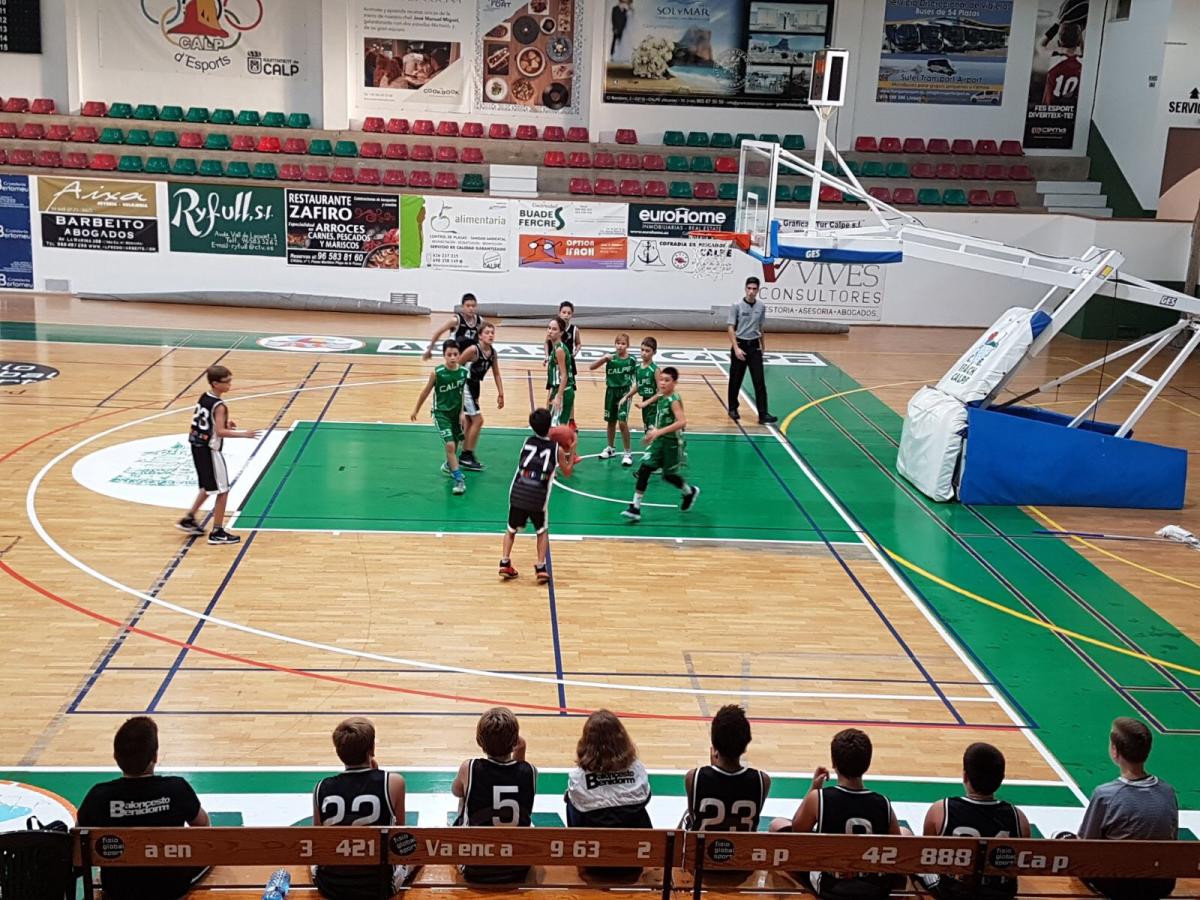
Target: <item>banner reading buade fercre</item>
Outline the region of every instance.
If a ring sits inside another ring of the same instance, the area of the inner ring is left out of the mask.
[[[155,183],[101,179],[39,176],[38,181],[38,204],[41,215],[42,245],[49,248],[129,252],[157,252],[159,248],[156,187]]]
[[[1024,136],[1024,147],[1039,149],[1071,149],[1074,143],[1076,118],[1082,75],[1089,0],[1040,0],[1039,4]]]
[[[29,181],[26,176],[0,175],[0,289],[31,289],[33,285],[33,262],[31,232]]]
[[[325,191],[288,190],[286,201],[287,259],[289,264],[365,268],[395,269],[399,267],[399,197],[395,195],[380,195]]]
[[[228,187],[209,184],[173,184],[169,184],[169,207],[170,245],[172,251],[240,255],[281,256],[285,255],[284,190],[277,188],[247,187]]]

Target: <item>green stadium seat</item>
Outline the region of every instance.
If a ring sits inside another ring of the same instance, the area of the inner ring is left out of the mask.
[[[126,133],[125,144],[135,146],[148,146],[151,142],[150,133],[145,129],[131,129]]]
[[[781,142],[779,135],[774,133],[763,133],[759,135],[759,140],[765,142],[775,143],[777,144]]]
[[[206,135],[203,146],[205,150],[216,151],[226,151],[230,150],[231,144],[229,136],[227,134],[219,132],[211,132]]]
[[[944,204],[950,206],[968,206],[968,199],[966,193],[963,189],[955,188],[950,189],[946,189],[943,193],[942,199]]]
[[[714,170],[713,160],[709,157],[705,156],[692,156],[690,163],[690,171],[697,173],[712,173]]]
[[[232,110],[227,108],[218,108],[212,110],[209,120],[211,124],[220,125],[232,125],[236,123],[236,118]]]
[[[468,173],[463,176],[461,186],[461,190],[466,193],[483,193],[486,187],[483,174],[478,173]]]
[[[272,128],[279,128],[287,126],[287,118],[284,113],[276,111],[270,111],[263,114],[262,120],[261,124],[265,127]]]
[[[259,111],[246,109],[238,112],[236,119],[236,124],[245,127],[258,127],[261,123],[261,117]]]
[[[278,177],[277,169],[274,163],[266,162],[259,162],[254,165],[252,177],[256,179],[267,180],[276,180]]]
[[[922,205],[930,206],[943,205],[942,192],[935,188],[922,188],[918,193],[918,203]]]
[[[756,140],[756,136],[752,133],[738,133],[735,138],[735,147],[741,147],[742,143],[747,140]]]
[[[908,163],[900,161],[887,163],[885,172],[887,178],[906,178],[910,177],[910,171]]]
[[[693,195],[691,183],[686,181],[672,181],[669,186],[668,197],[675,199],[692,199]]]
[[[733,182],[724,182],[719,185],[718,192],[718,199],[725,201],[735,201],[737,198],[737,184]]]
[[[188,109],[184,118],[186,122],[195,124],[208,123],[210,116],[210,112],[207,107],[193,106]]]
[[[812,195],[812,188],[811,184],[802,184],[795,187],[792,193],[792,201],[800,203],[809,203]]]
[[[222,177],[225,175],[224,168],[220,160],[214,159],[205,159],[200,162],[198,174],[205,177]]]
[[[822,164],[822,169],[825,174],[836,175],[840,174],[840,168],[832,159],[825,159]]]
[[[154,156],[146,159],[144,169],[145,172],[151,174],[161,174],[165,175],[170,173],[170,162],[167,157],[159,156]]]
[[[172,148],[178,146],[178,136],[175,131],[163,129],[155,132],[153,136],[152,143],[154,147]]]
[[[792,190],[787,184],[778,184],[776,190],[775,199],[776,203],[782,203],[789,202],[792,198]]]
[[[131,104],[118,102],[112,104],[108,107],[107,116],[111,118],[125,119],[132,118],[133,114],[133,108]]]
[[[357,157],[359,154],[358,144],[352,140],[338,140],[333,149],[333,155],[339,157]],[[310,144],[310,153],[313,152]]]
[[[311,119],[309,114],[293,112],[287,116],[287,127],[297,129],[307,129],[311,127]]]
[[[325,139],[315,139],[309,142],[308,151],[310,155],[319,156],[333,156],[333,147],[330,141]]]
[[[157,120],[159,113],[157,106],[153,104],[139,104],[135,109],[133,113],[133,118],[139,120],[148,121]]]
[[[165,122],[179,122],[183,120],[184,114],[182,108],[177,105],[165,105],[160,109],[158,119]]]
[[[876,161],[867,161],[862,165],[861,177],[872,178],[883,178],[886,174],[886,169],[883,163]]]
[[[678,155],[672,155],[667,157],[666,162],[666,170],[673,172],[685,172],[689,171],[689,163],[686,157]]]
[[[114,127],[103,128],[98,138],[98,142],[104,144],[120,144],[124,143],[124,133],[122,129]]]
[[[689,131],[686,138],[686,146],[694,148],[705,148],[709,146],[710,138],[708,132],[696,131]]]
[[[144,161],[142,157],[137,155],[122,155],[119,160],[118,165],[118,171],[130,173],[135,173],[142,172],[144,168]]]
[[[803,135],[795,134],[785,134],[781,147],[790,151],[803,151],[806,145]]]
[[[197,165],[194,159],[186,157],[181,157],[175,159],[172,165],[172,174],[179,176],[195,176],[197,173]]]
[[[862,175],[861,164],[856,160],[846,160],[847,167],[851,173],[858,177]]]
[[[225,175],[231,178],[248,178],[252,177],[251,169],[248,163],[243,161],[231,161],[226,168]]]
[[[714,132],[711,137],[709,146],[715,149],[730,149],[734,147],[734,141],[733,137],[730,133],[722,132]]]
[[[853,204],[864,203],[863,199],[855,195],[843,192],[843,198],[844,202]]]
[[[663,136],[663,144],[667,146],[686,146],[686,139],[682,131],[666,131]]]

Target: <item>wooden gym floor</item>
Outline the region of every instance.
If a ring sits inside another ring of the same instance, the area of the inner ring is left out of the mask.
[[[0,358],[59,369],[49,382],[0,389],[0,609],[8,645],[0,661],[0,776],[37,784],[36,767],[110,767],[111,732],[127,716],[148,712],[160,721],[163,767],[331,767],[330,730],[343,715],[365,713],[377,720],[381,763],[401,768],[452,766],[474,752],[474,720],[485,705],[508,704],[520,715],[531,761],[546,768],[570,766],[583,714],[603,705],[623,714],[648,767],[676,772],[708,759],[707,718],[724,702],[742,702],[756,723],[749,761],[774,773],[804,773],[827,761],[829,736],[852,723],[873,734],[877,782],[923,803],[951,789],[966,744],[985,739],[1005,750],[1012,798],[1042,807],[1075,807],[1094,785],[1113,776],[1104,745],[1110,718],[1132,713],[1157,730],[1152,768],[1179,788],[1184,808],[1200,809],[1194,763],[1200,743],[1200,620],[1195,613],[1200,555],[1173,544],[1049,538],[1039,528],[1143,536],[1170,522],[1200,533],[1195,453],[1187,508],[1177,512],[966,507],[930,504],[894,473],[901,410],[919,384],[935,382],[976,336],[976,329],[854,328],[848,336],[770,335],[770,349],[812,352],[814,365],[769,365],[768,384],[781,430],[758,427],[748,401],[740,428],[723,415],[723,356],[691,355],[681,386],[689,417],[689,478],[704,489],[695,511],[680,514],[675,492],[655,478],[640,525],[619,518],[633,481],[617,460],[585,459],[551,502],[553,580],[548,590],[532,582],[532,540],[521,538],[513,560],[523,577],[505,584],[495,576],[511,463],[531,404],[545,401],[540,365],[505,359],[506,407],[497,411],[493,384],[484,387],[483,473],[469,473],[467,495],[451,497],[427,412],[412,426],[407,417],[432,364],[405,353],[380,352],[380,338],[428,338],[429,319],[88,302],[61,297],[0,294]],[[183,437],[204,367],[218,361],[234,370],[231,408],[240,426],[267,429],[261,443],[228,440],[241,546],[219,548],[188,540],[171,526],[194,489]],[[1191,361],[1143,421],[1138,437],[1191,449],[1200,446],[1200,365]],[[1099,354],[1101,346],[1059,337],[1013,388],[1018,392]],[[582,371],[576,409],[587,457],[602,449],[602,374]],[[255,340],[268,335],[358,336],[364,345],[345,354],[265,350]],[[718,348],[720,334],[659,333],[660,348]],[[1076,409],[1096,394],[1097,378],[1047,399],[1057,409]],[[498,341],[536,343],[541,330],[501,326]],[[608,349],[613,332],[585,331],[587,347]],[[1119,419],[1137,400],[1128,394],[1103,412]]]

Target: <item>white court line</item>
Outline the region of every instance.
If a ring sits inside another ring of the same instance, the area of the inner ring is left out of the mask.
[[[778,546],[824,546],[831,544],[836,547],[853,549],[865,546],[862,541],[767,539],[700,537],[686,537],[632,534],[574,534],[553,532],[552,539],[570,541],[599,540],[644,541],[672,543],[719,544],[725,546],[733,546],[745,544]],[[503,534],[502,530],[484,532],[435,530],[319,528],[291,528],[238,526],[240,532],[270,532],[274,533],[392,535],[451,537],[480,537],[493,538]],[[519,533],[516,537],[536,537],[532,532]]]
[[[917,594],[890,561],[867,535],[864,527],[825,487],[787,439],[775,426],[768,426],[771,432],[811,483],[851,529],[864,536],[864,544],[883,568],[970,672],[981,684],[1026,737],[1034,748],[1082,803],[1086,804],[1089,799],[1045,745],[1021,719],[1009,703],[985,677],[957,640],[953,638],[929,608],[924,599]],[[715,367],[728,379],[728,373],[711,350],[705,348]],[[743,389],[740,393],[741,399],[758,410],[751,402]]]
[[[197,620],[271,640],[345,656],[435,671],[514,681],[645,693],[743,697],[774,697],[798,699],[851,699],[898,700],[917,702],[942,702],[935,696],[744,690],[713,690],[563,679],[460,667],[361,651],[307,640],[261,629],[195,611],[147,594],[100,572],[77,558],[55,541],[42,524],[36,510],[36,494],[41,483],[52,469],[77,450],[117,432],[171,415],[190,412],[190,406],[160,412],[113,427],[84,439],[60,453],[44,465],[31,482],[26,495],[27,515],[36,533],[52,551],[75,568],[115,589],[148,603],[165,608]],[[330,390],[386,384],[420,382],[422,377],[350,384],[321,385],[248,395],[226,402],[234,402],[320,390]],[[988,702],[988,698],[962,698],[954,702]]]

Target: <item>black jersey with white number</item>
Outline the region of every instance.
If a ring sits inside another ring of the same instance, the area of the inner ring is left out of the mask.
[[[576,325],[573,321],[568,324],[562,334],[562,343],[566,346],[571,357],[574,358],[577,346],[577,334],[578,330]]]
[[[480,384],[487,373],[493,366],[495,359],[495,351],[494,347],[487,350],[485,356],[485,346],[477,343],[477,355],[468,365],[468,380],[476,385]]]
[[[470,346],[478,343],[478,336],[483,324],[482,318],[477,314],[473,322],[468,322],[463,312],[455,312],[456,322],[457,322],[453,337],[459,347],[460,351]]]
[[[215,428],[215,418],[217,407],[224,405],[224,401],[211,392],[205,392],[198,400],[194,408],[189,434],[189,444],[196,446],[206,446],[219,451],[222,446],[222,438],[217,435]]]
[[[525,827],[531,825],[531,817],[536,789],[537,769],[525,761],[498,762],[489,758],[475,758],[470,763],[465,797],[462,802],[457,824],[475,826],[514,826]]]
[[[1016,809],[1012,804],[1002,800],[980,801],[965,797],[953,797],[943,801],[943,824],[940,835],[985,838],[1015,838],[1021,835],[1020,824]],[[1007,900],[1017,895],[1018,879],[1001,876],[982,876],[976,885],[965,880],[943,875],[937,878],[937,896],[952,900],[966,900],[971,897],[980,900]]]
[[[687,829],[703,831],[757,831],[760,815],[766,798],[762,773],[756,769],[744,767],[733,773],[708,765],[697,768],[688,807]]]
[[[520,451],[516,469],[510,489],[510,504],[518,509],[535,510],[545,508],[557,465],[558,445],[548,437],[541,437],[533,433],[526,440]]]
[[[837,786],[829,786],[819,792],[819,808],[816,832],[831,834],[888,834],[890,829],[891,805],[885,796],[870,790],[853,790]],[[885,897],[891,892],[891,876],[882,875],[824,872],[820,884],[822,896],[828,891],[833,892],[838,881],[854,881],[852,893]]]
[[[325,826],[389,826],[397,823],[388,791],[388,774],[383,770],[363,767],[348,770],[320,781],[314,791],[314,802],[320,813],[320,823]],[[380,873],[375,867],[353,866],[321,866],[319,874],[322,883],[332,896],[352,898],[357,897],[378,896]]]

